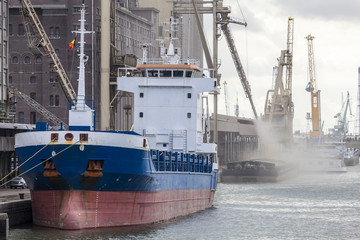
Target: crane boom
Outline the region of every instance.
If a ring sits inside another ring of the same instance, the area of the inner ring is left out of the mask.
[[[226,18],[222,20],[225,21],[223,20],[227,21],[221,26],[222,31],[223,31],[232,57],[239,77],[246,95],[250,102],[254,116],[257,118],[257,114],[251,93],[251,88],[242,65],[235,45],[234,40],[230,31],[230,29],[228,25],[228,22],[233,22],[235,21],[230,21]]]
[[[310,92],[311,98],[311,111],[312,117],[311,115],[312,123],[312,129],[310,132],[310,138],[315,139],[321,139],[322,134],[321,123],[320,96],[320,92],[317,88],[314,55],[313,45],[313,41],[314,37],[309,34],[306,38],[308,42],[308,53],[309,69],[310,81],[307,86],[306,90]]]
[[[21,6],[20,11],[22,14],[27,36],[28,36],[28,43],[30,48],[38,48],[41,54],[48,57],[50,61],[50,66],[53,72],[57,73],[60,80],[59,82],[67,99],[69,100],[76,99],[76,93],[56,53],[42,25],[30,1],[31,0],[19,0]],[[39,49],[42,48],[42,51]]]

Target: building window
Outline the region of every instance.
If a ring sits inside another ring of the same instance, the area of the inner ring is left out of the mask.
[[[30,64],[31,62],[31,60],[29,56],[26,56],[24,59],[24,63],[26,64]]]
[[[24,112],[19,112],[18,115],[18,123],[24,123]]]
[[[50,72],[49,75],[49,82],[51,83],[55,83],[56,82],[56,78],[53,76],[55,75],[54,72]]]
[[[36,63],[38,64],[42,63],[42,59],[41,56],[37,56],[36,59]]]
[[[187,98],[191,99],[191,93],[187,93]]]
[[[158,36],[163,36],[163,26],[159,26],[158,29]]]
[[[60,32],[59,27],[55,27],[55,37],[58,37],[56,38],[60,37]]]
[[[18,59],[15,55],[12,59],[12,63],[14,64],[18,64]]]
[[[9,24],[9,35],[12,36],[13,34],[12,24]]]
[[[54,27],[50,27],[49,37],[54,37],[55,34]]]
[[[55,95],[55,106],[59,106],[59,95]]]
[[[59,56],[59,49],[55,49],[55,53]]]
[[[73,7],[73,14],[80,14],[80,10],[83,8],[79,6],[75,7]],[[85,12],[87,15],[88,11],[88,7],[85,6]]]
[[[54,106],[54,96],[52,95],[50,95],[49,100],[49,104],[50,106]]]
[[[36,77],[35,76],[31,76],[30,79],[30,84],[36,84]]]
[[[12,76],[9,76],[9,83],[10,85],[13,84],[13,80]]]
[[[30,112],[30,124],[35,124],[36,122],[36,112]]]
[[[20,36],[24,36],[24,25],[23,24],[19,24],[18,27],[18,35]]]
[[[139,115],[140,118],[143,118],[143,112],[140,112]]]
[[[35,92],[31,92],[30,94],[30,98],[33,98],[31,99],[36,100],[36,93]]]
[[[142,92],[140,92],[140,98],[143,98],[144,97],[144,93]]]
[[[187,113],[187,118],[191,118],[191,113]]]

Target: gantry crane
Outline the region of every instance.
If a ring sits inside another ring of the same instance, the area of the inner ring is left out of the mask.
[[[292,65],[293,53],[294,19],[290,17],[288,19],[287,44],[287,50],[282,50],[281,53],[278,64],[274,69],[275,78],[274,89],[268,90],[265,103],[264,114],[264,120],[270,123],[270,126],[275,129],[278,130],[279,136],[282,142],[290,143],[292,137],[293,125],[294,109],[294,105],[292,99]],[[284,68],[286,68],[286,72],[285,83],[283,78]]]
[[[309,34],[306,38],[308,42],[308,52],[309,70],[310,82],[307,84],[306,91],[310,92],[311,96],[311,112],[312,130],[310,130],[310,139],[311,141],[316,143],[320,143],[322,138],[323,134],[321,126],[321,112],[320,91],[317,87],[314,56],[313,43],[313,41],[314,37]]]

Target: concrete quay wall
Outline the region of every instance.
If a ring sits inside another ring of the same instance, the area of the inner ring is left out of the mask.
[[[6,213],[8,214],[9,222],[9,227],[13,226],[32,222],[32,215],[31,200],[27,199],[23,199],[25,200],[17,200],[5,202],[0,202],[0,213]]]

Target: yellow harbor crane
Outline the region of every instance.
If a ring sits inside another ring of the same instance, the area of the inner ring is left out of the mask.
[[[320,91],[317,87],[314,56],[313,43],[313,41],[314,37],[309,34],[306,38],[308,42],[308,50],[309,70],[310,80],[308,84],[307,83],[306,91],[310,92],[311,96],[311,112],[312,130],[310,130],[310,140],[313,142],[317,142],[317,143],[321,142],[321,137],[322,139],[323,133],[321,127],[321,112]]]

